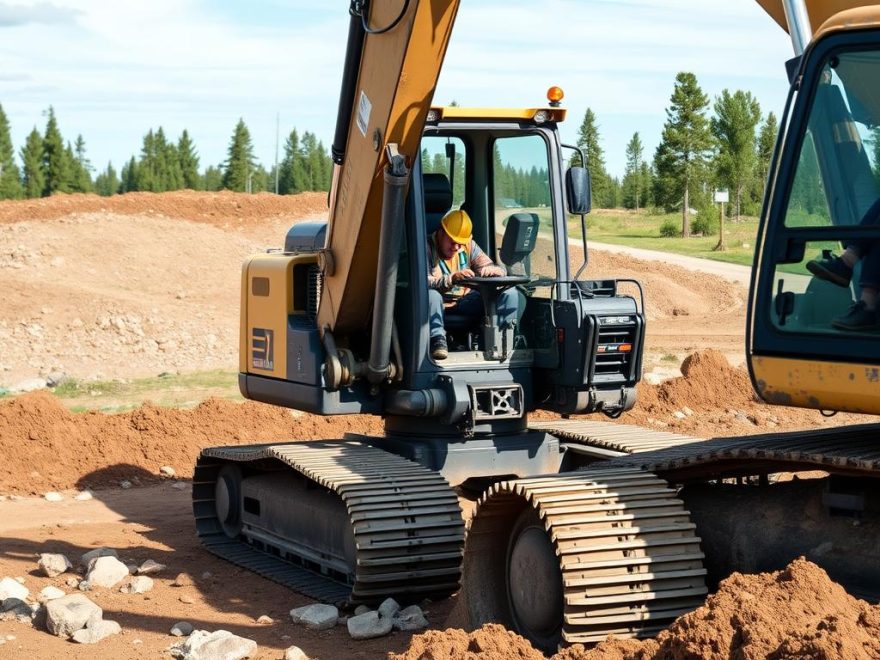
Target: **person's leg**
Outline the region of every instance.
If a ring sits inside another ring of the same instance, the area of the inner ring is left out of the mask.
[[[880,317],[877,310],[878,294],[880,287],[880,250],[871,250],[865,257],[862,264],[862,272],[860,280],[860,298],[845,315],[835,318],[832,322],[832,326],[847,330],[875,330],[880,329]]]
[[[485,313],[481,295],[476,291],[471,291],[457,300],[454,305],[449,308],[449,311],[462,316],[470,317],[474,319],[482,319]]]
[[[429,289],[429,315],[430,337],[445,337],[443,314],[444,310],[442,294],[434,289]]]
[[[499,294],[497,300],[496,305],[499,327],[504,328],[509,327],[518,322],[519,300],[519,295],[515,287],[504,291]]]

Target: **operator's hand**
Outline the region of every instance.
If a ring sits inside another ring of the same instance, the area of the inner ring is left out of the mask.
[[[504,275],[504,271],[499,267],[494,265],[490,265],[483,268],[481,274],[484,277],[499,277]]]
[[[463,279],[470,278],[475,276],[474,272],[470,269],[464,269],[451,274],[452,283],[456,283]]]

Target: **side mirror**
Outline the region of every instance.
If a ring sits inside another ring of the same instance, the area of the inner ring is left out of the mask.
[[[570,167],[566,173],[566,194],[569,214],[578,215],[588,214],[591,210],[591,185],[589,171],[584,167]]]

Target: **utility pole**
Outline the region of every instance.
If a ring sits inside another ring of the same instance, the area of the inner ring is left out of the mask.
[[[276,112],[276,134],[275,167],[275,194],[277,195],[279,192],[279,143],[280,121],[280,112]]]

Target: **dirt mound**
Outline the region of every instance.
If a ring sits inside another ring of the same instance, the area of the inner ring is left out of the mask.
[[[460,629],[448,629],[444,631],[430,631],[413,637],[408,649],[403,654],[389,654],[389,660],[543,660],[543,654],[535,650],[527,640],[497,624],[487,624],[478,630],[468,633]]]
[[[0,492],[41,493],[51,490],[116,485],[120,479],[137,477],[139,481],[154,479],[162,465],[171,465],[180,477],[190,477],[196,457],[202,448],[215,445],[339,438],[346,432],[379,433],[382,423],[377,418],[357,416],[326,418],[253,402],[238,404],[219,399],[209,399],[191,410],[161,408],[148,403],[130,412],[111,415],[96,412],[73,413],[62,407],[53,396],[45,392],[34,392],[0,403]]]
[[[639,641],[610,638],[591,650],[579,644],[562,650],[552,660],[669,660],[691,658],[718,660],[733,658],[825,658],[831,660],[880,658],[880,606],[873,606],[849,595],[815,564],[800,557],[782,571],[753,575],[735,574],[721,582],[718,592],[708,598],[704,606],[680,618],[654,640]],[[395,660],[469,660],[479,658],[542,658],[524,639],[497,625],[487,625],[469,635],[462,630],[431,631],[413,638],[406,653],[388,656]]]
[[[47,198],[24,200],[9,200],[0,202],[0,223],[13,223],[30,220],[51,220],[76,214],[103,212],[121,215],[161,215],[225,227],[231,225],[242,226],[262,223],[268,219],[285,216],[298,217],[309,215],[319,216],[327,213],[327,193],[304,193],[296,195],[277,195],[270,193],[247,194],[227,191],[211,192],[185,190],[165,193],[136,192],[106,197],[90,194],[59,194]]]

